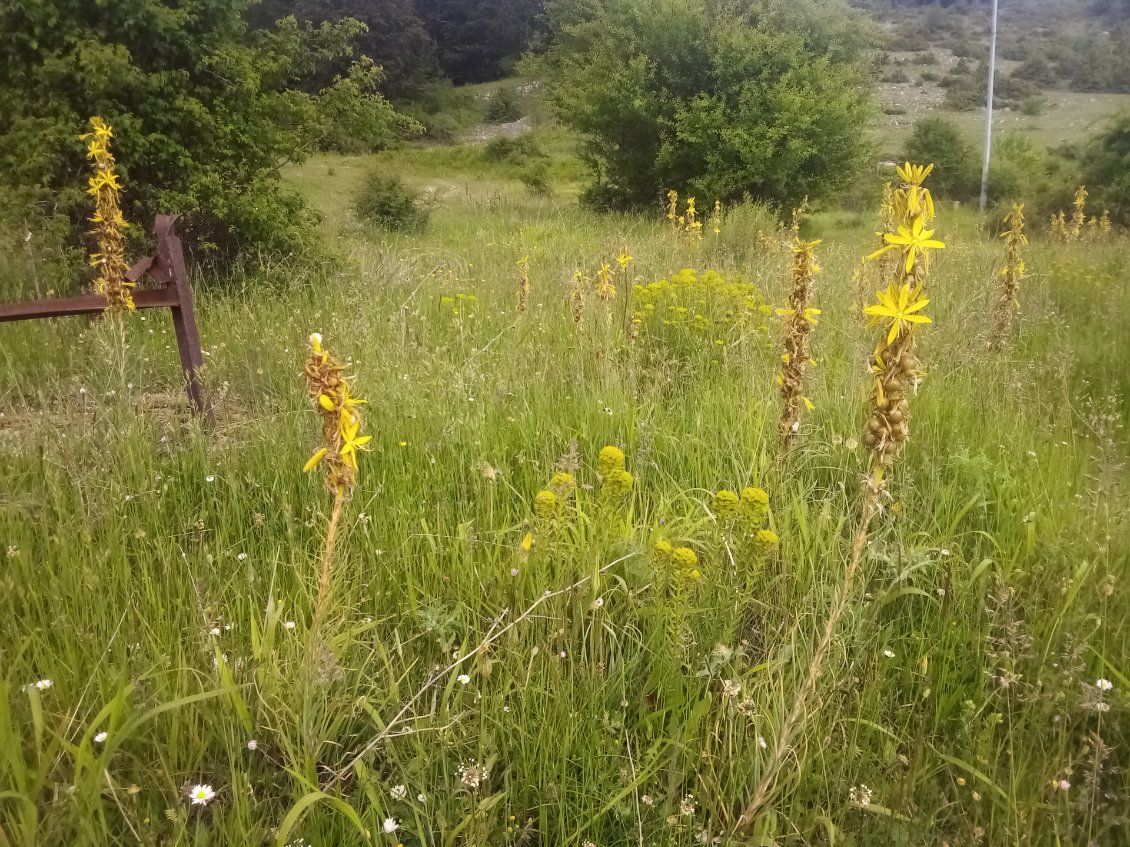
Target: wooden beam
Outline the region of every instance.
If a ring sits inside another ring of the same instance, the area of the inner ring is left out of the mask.
[[[0,303],[0,322],[59,317],[87,314],[100,314],[106,311],[106,299],[99,295],[83,295],[67,298],[49,298],[44,300],[12,303]],[[169,308],[180,304],[181,300],[175,285],[170,284],[158,289],[135,291],[133,297],[137,309]]]

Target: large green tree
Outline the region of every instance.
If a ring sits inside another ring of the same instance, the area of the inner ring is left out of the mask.
[[[736,200],[745,195],[787,203],[827,193],[850,180],[860,159],[867,110],[866,79],[858,60],[865,33],[843,5],[826,0],[758,0],[742,5],[706,0],[565,0],[551,10],[555,43],[546,61],[553,80],[551,99],[558,116],[582,135],[582,152],[595,177],[587,198],[600,207],[627,207],[656,203],[667,188],[690,192],[702,199]]]
[[[537,32],[544,0],[416,0],[416,10],[437,45],[439,62],[444,70],[455,83],[472,83],[496,79],[506,74],[509,68],[528,47]]]
[[[321,96],[294,90],[291,83],[310,76],[319,66],[347,54],[361,26],[355,22],[303,28],[291,17],[270,31],[248,32],[243,16],[249,0],[112,0],[0,0],[0,116],[0,178],[21,197],[31,196],[81,222],[87,210],[83,191],[86,166],[80,136],[90,115],[101,115],[115,127],[114,149],[122,171],[126,216],[147,229],[155,212],[179,213],[190,244],[221,261],[243,254],[286,254],[308,244],[313,218],[297,195],[280,187],[280,166],[300,159],[329,137],[358,134],[369,147],[389,141],[399,127],[399,117],[374,89],[380,70],[365,64],[330,83]]]
[[[380,89],[395,100],[409,99],[419,94],[422,87],[440,77],[435,44],[415,10],[412,0],[264,0],[248,9],[248,19],[256,28],[269,28],[278,20],[291,16],[302,22],[317,24],[353,19],[365,24],[366,30],[358,34],[354,42],[355,57],[368,57],[384,70]],[[322,69],[303,85],[305,89],[316,91],[329,82],[335,73],[345,72],[354,56],[341,58]]]

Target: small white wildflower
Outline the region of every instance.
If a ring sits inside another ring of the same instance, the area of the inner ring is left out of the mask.
[[[284,623],[284,628],[287,630],[293,630],[296,628],[296,624],[293,620],[289,620]]]
[[[100,744],[106,741],[108,737],[108,731],[101,731],[93,736],[94,743]]]
[[[395,800],[403,800],[407,793],[406,785],[400,784],[393,787],[390,791],[390,797]]]
[[[219,636],[221,632],[220,627],[212,627],[209,633],[213,636]]]
[[[394,833],[399,827],[399,826],[396,820],[392,818],[386,818],[383,823],[382,827],[384,832],[388,834]]]
[[[426,795],[422,793],[419,793],[416,798],[418,802],[422,803],[426,803]]]
[[[680,801],[679,808],[680,814],[683,816],[690,816],[694,815],[696,808],[695,800],[692,794],[688,794]]]
[[[215,792],[211,785],[205,784],[199,784],[192,787],[189,792],[192,805],[205,805],[215,797]]]
[[[896,654],[892,650],[888,649],[884,649],[881,654],[887,658],[895,658]]]
[[[471,762],[463,764],[458,770],[460,780],[464,786],[475,790],[486,779],[487,773],[485,769],[477,764],[476,760],[472,760]]]
[[[649,794],[645,794],[641,796],[640,800],[642,804],[648,807],[653,806],[654,802],[653,798]]]
[[[1109,691],[1113,688],[1113,683],[1109,680],[1104,678],[1100,678],[1095,682],[1095,687],[1099,690],[1104,692]]]
[[[592,610],[598,610],[602,608],[604,604],[604,600],[603,597],[597,597],[592,603]]]
[[[205,477],[205,481],[209,483],[214,482],[215,478],[215,476],[213,475],[209,475]]]
[[[248,741],[246,746],[248,750],[253,751],[257,750],[257,742],[254,738]]]
[[[722,693],[724,699],[729,699],[737,697],[740,693],[741,689],[741,685],[729,679],[724,679]]]
[[[762,749],[767,749],[768,745],[764,737],[759,735],[757,739],[758,746]]]
[[[864,808],[870,805],[873,791],[863,783],[858,786],[854,786],[850,789],[849,796],[852,803],[860,808]]]
[[[1058,790],[1066,792],[1071,788],[1071,783],[1065,779],[1061,779],[1057,784]]]
[[[510,572],[512,577],[517,577],[519,573],[519,569],[517,567],[513,567]]]
[[[41,679],[34,683],[34,687],[38,690],[43,691],[48,689],[53,686],[53,681],[49,679]]]
[[[466,674],[461,674],[457,677],[457,681],[466,686],[470,681],[470,676]]]
[[[247,559],[248,555],[246,552],[240,552],[236,557],[238,561],[244,561]]]
[[[559,654],[560,658],[564,659],[567,658],[567,653],[565,650],[561,650]]]

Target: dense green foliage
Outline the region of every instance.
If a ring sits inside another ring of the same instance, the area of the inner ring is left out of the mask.
[[[301,82],[306,90],[318,91],[336,73],[344,72],[353,58],[367,57],[384,70],[380,89],[395,100],[417,97],[428,84],[435,81],[440,75],[435,44],[416,13],[412,0],[266,0],[249,8],[248,19],[258,28],[269,28],[278,20],[291,15],[300,21],[317,24],[353,19],[363,23],[366,29],[354,38],[352,54],[329,63]]]
[[[1109,210],[1113,219],[1124,225],[1130,225],[1130,111],[1117,116],[1102,134],[1091,142],[1085,149],[1082,159],[1082,178],[1092,195],[1091,206]]]
[[[536,35],[544,0],[416,0],[416,10],[437,46],[439,61],[443,69],[455,83],[481,82],[498,78],[506,74]]]
[[[115,147],[125,188],[125,215],[146,230],[155,212],[179,213],[190,244],[223,262],[245,251],[284,257],[309,243],[312,218],[299,197],[280,188],[279,169],[284,162],[300,160],[322,142],[349,138],[351,144],[374,148],[390,141],[402,121],[375,88],[380,72],[370,64],[360,64],[328,83],[323,97],[291,89],[292,81],[309,76],[325,62],[345,56],[359,27],[352,21],[310,29],[288,19],[271,31],[248,32],[242,16],[247,0],[201,0],[173,8],[158,0],[117,0],[113,3],[90,3],[83,0],[1,0],[0,31],[5,33],[0,59],[0,176],[23,197],[47,203],[78,223],[88,212],[84,194],[86,166],[80,136],[90,115],[101,115],[115,127]]]
[[[904,160],[916,162],[933,162],[935,167],[931,179],[931,187],[938,197],[948,199],[967,199],[979,191],[980,159],[954,122],[940,117],[927,117],[917,122],[910,138],[907,142]]]
[[[747,195],[795,204],[803,195],[820,196],[851,178],[862,151],[861,132],[867,113],[861,73],[854,59],[853,45],[840,30],[822,24],[822,15],[845,10],[830,3],[786,6],[764,0],[740,12],[701,0],[615,0],[599,6],[567,1],[553,9],[556,41],[547,62],[555,81],[549,97],[559,117],[582,136],[582,151],[595,179],[586,197],[597,206],[618,208],[658,203],[664,189],[672,188],[708,199],[734,200]]]
[[[354,204],[354,211],[361,220],[387,230],[418,229],[427,223],[428,211],[416,190],[410,187],[397,177],[374,171],[368,175],[357,194]]]

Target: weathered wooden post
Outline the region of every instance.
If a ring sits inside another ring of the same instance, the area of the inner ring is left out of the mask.
[[[133,265],[125,276],[133,283],[146,274],[163,286],[159,288],[135,291],[133,297],[136,309],[170,308],[182,367],[191,408],[211,428],[215,422],[213,409],[206,396],[200,371],[203,366],[202,350],[196,322],[188,276],[180,240],[174,229],[175,216],[157,215],[154,227],[157,250],[156,256],[143,258]],[[0,304],[0,322],[48,318],[85,314],[99,314],[105,311],[106,299],[99,295],[83,295],[69,298],[55,298]]]

